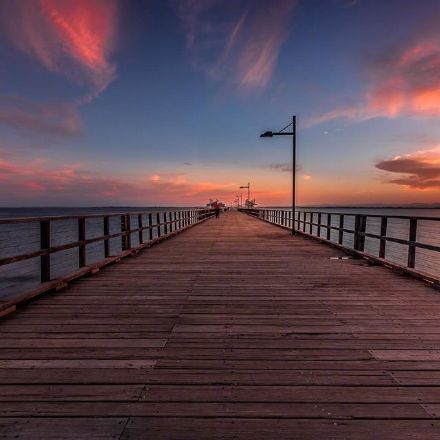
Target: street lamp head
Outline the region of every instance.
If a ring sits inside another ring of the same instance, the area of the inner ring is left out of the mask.
[[[260,138],[271,137],[273,137],[273,132],[271,131],[267,131],[263,133],[260,136]]]

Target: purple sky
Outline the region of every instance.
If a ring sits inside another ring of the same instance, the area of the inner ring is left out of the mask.
[[[304,204],[440,203],[440,1],[386,0],[123,0],[30,0],[0,2],[0,206],[85,205],[199,205],[214,197],[231,203],[241,186],[251,182],[253,194],[261,205],[289,204],[290,196],[291,151],[289,138],[258,139],[262,130],[283,128],[295,113],[298,118],[298,200]]]

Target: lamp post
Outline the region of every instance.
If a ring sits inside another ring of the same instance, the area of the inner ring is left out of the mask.
[[[247,186],[240,186],[240,189],[247,189],[248,191],[248,196],[247,201],[248,199],[248,205],[250,201],[250,183],[248,183]]]
[[[292,172],[292,206],[291,210],[292,214],[292,235],[295,235],[295,222],[296,200],[295,196],[296,192],[296,116],[293,115],[292,122],[285,127],[281,130],[277,132],[267,131],[259,136],[263,138],[267,137],[280,136],[292,136],[292,163],[293,167]],[[292,125],[292,132],[285,132],[283,131]]]

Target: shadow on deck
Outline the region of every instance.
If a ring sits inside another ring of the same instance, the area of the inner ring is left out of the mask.
[[[233,212],[206,222],[178,236],[91,277],[80,280],[60,292],[44,296],[4,319],[0,326],[0,434],[2,438],[111,439],[318,439],[440,439],[440,295],[426,285],[360,259],[340,260],[330,258],[343,255],[339,250],[289,233],[257,219]]]

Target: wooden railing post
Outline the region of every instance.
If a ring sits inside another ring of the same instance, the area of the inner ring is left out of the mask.
[[[40,223],[40,250],[49,250],[50,246],[50,220],[42,220]],[[41,256],[40,259],[40,277],[41,283],[49,282],[51,278],[50,261],[50,254],[48,253]]]
[[[153,227],[152,225],[153,221],[152,217],[152,213],[149,213],[148,215],[149,233],[149,240],[152,241],[153,239]]]
[[[110,231],[109,216],[104,216],[103,220],[104,222],[103,229],[104,227],[104,236],[106,236],[110,235]],[[104,240],[104,254],[105,258],[108,258],[110,255],[110,251],[109,240],[110,239],[106,238]]]
[[[165,235],[168,234],[168,230],[167,217],[167,212],[163,212],[164,228],[164,233]]]
[[[124,233],[126,230],[125,215],[121,215],[120,219],[121,227],[121,234],[122,232],[121,239],[121,248],[123,252],[126,248],[126,236]]]
[[[142,214],[138,214],[138,225],[139,231],[138,236],[139,240],[139,244],[143,244],[143,223]]]
[[[79,267],[81,268],[86,266],[86,246],[84,242],[86,238],[86,233],[85,218],[83,217],[79,217],[78,220],[78,240],[80,243],[78,249],[78,259]]]
[[[173,213],[171,210],[169,213],[169,224],[170,222],[169,232],[172,233],[174,228],[173,227]]]
[[[356,214],[355,217],[354,240],[354,248],[355,250],[363,252],[364,250],[365,239],[366,223],[366,216],[360,214]]]
[[[410,221],[409,234],[408,255],[408,264],[407,264],[409,268],[415,268],[416,253],[416,249],[415,244],[417,237],[417,219],[415,218],[411,218]]]
[[[318,222],[317,231],[317,236],[320,237],[321,233],[321,212],[319,212],[317,218],[318,216],[317,224]]]
[[[366,239],[365,232],[366,234],[367,217],[366,215],[361,215],[360,219],[359,240],[359,250],[364,253],[365,245],[365,241]]]
[[[328,213],[327,216],[327,226],[326,237],[329,242],[331,239],[331,213]]]
[[[121,247],[123,251],[127,250],[131,248],[131,228],[130,223],[131,223],[129,214],[126,214],[121,216],[121,233],[124,233],[121,237]]]
[[[353,245],[355,250],[358,250],[359,246],[359,231],[360,215],[355,215],[354,237],[354,240]]]
[[[129,214],[126,215],[127,234],[127,249],[131,249],[131,218]]]
[[[344,230],[343,232],[344,225],[344,215],[342,214],[340,214],[339,223],[339,238],[338,242],[341,246],[343,243]]]
[[[159,211],[156,215],[157,227],[157,237],[160,237],[161,235],[161,228],[160,224],[161,222],[160,215],[160,214]]]
[[[385,258],[386,250],[386,242],[387,228],[388,218],[385,216],[381,217],[380,239],[379,258]]]
[[[309,227],[309,231],[310,235],[312,235],[313,229],[313,225],[314,213],[312,212],[310,213],[309,214],[309,220],[310,222]]]

